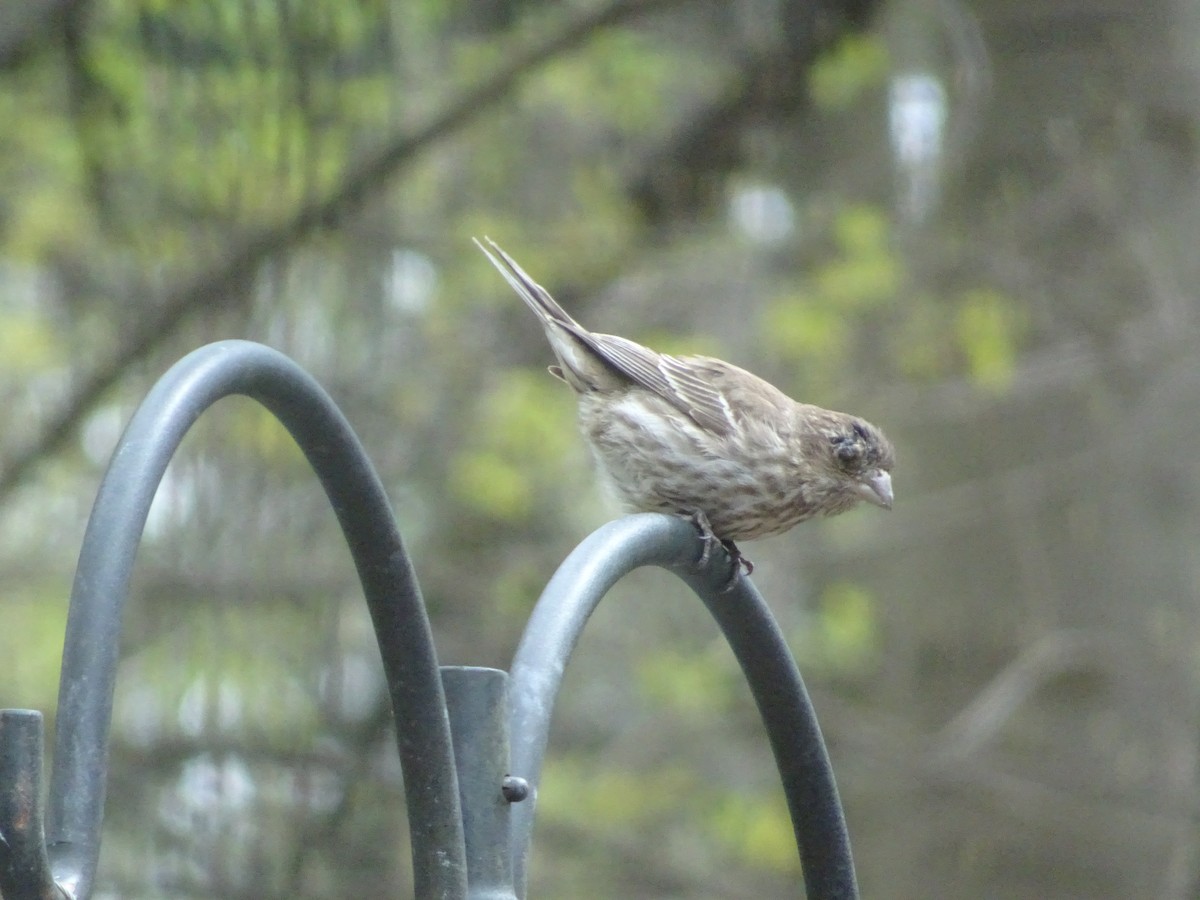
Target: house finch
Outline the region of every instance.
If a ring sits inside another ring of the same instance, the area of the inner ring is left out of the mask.
[[[736,579],[739,564],[753,570],[734,542],[781,533],[813,516],[839,514],[863,500],[884,508],[892,508],[893,446],[880,430],[857,417],[792,400],[769,383],[736,366],[710,357],[664,355],[622,337],[590,332],[578,323],[500,247],[487,238],[488,246],[475,242],[538,317],[559,364],[549,370],[577,392],[579,422],[609,489],[629,510],[678,514],[692,519],[704,540],[703,564],[718,541],[730,552]]]

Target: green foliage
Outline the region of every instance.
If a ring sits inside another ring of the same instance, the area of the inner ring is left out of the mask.
[[[877,208],[864,205],[851,205],[838,212],[833,221],[835,255],[813,275],[822,298],[843,311],[856,312],[877,308],[894,299],[900,286],[902,270],[900,261],[891,246],[892,232],[887,216]]]
[[[209,723],[204,730],[224,730],[276,746],[307,746],[317,735],[320,714],[314,689],[305,680],[315,675],[312,669],[314,650],[326,638],[312,633],[311,622],[296,614],[287,600],[262,600],[248,604],[223,603],[214,597],[211,603],[201,602],[186,610],[176,610],[177,620],[124,662],[119,672],[118,697],[138,704],[140,719],[156,718],[157,729],[164,738],[180,730],[180,710],[186,706]],[[269,633],[286,652],[261,653],[261,636]]]
[[[521,521],[531,514],[537,496],[551,493],[562,477],[565,460],[571,459],[578,439],[569,424],[574,418],[570,391],[543,371],[512,369],[499,373],[496,384],[481,395],[477,409],[478,423],[470,443],[451,463],[448,483],[454,496],[469,509],[498,520]]]
[[[519,463],[508,459],[495,451],[475,450],[462,453],[453,461],[449,474],[451,490],[460,502],[478,512],[499,520],[518,521],[527,518],[533,507],[531,477]]]
[[[719,783],[680,766],[663,765],[647,772],[607,768],[593,759],[555,754],[547,758],[538,795],[539,815],[544,822],[564,821],[586,826],[592,832],[617,836],[633,830],[643,833],[648,829],[685,816],[711,843],[713,850],[740,864],[793,874],[800,870],[794,837],[782,790],[760,798],[739,790],[721,790],[713,786]]]
[[[33,708],[51,716],[56,707],[63,634],[66,622],[68,585],[65,581],[29,579],[6,587],[0,613],[0,658],[19,661],[19,665],[7,665],[0,691],[0,705],[6,707]]]
[[[903,276],[901,263],[891,246],[891,231],[887,217],[877,208],[864,205],[850,205],[832,217],[829,230],[831,254],[807,276],[781,290],[763,309],[761,334],[764,347],[802,372],[807,387],[840,377],[838,361],[854,355],[855,322],[892,304],[899,292]]]
[[[740,674],[726,653],[685,653],[671,647],[659,647],[637,661],[635,668],[635,678],[639,693],[650,702],[683,716],[696,719],[708,719],[729,709],[736,696],[735,686]],[[714,645],[714,649],[723,650],[722,645]]]
[[[5,255],[13,259],[31,261],[38,259],[48,244],[71,240],[90,227],[92,216],[80,195],[79,146],[71,124],[56,104],[51,74],[36,68],[18,80],[0,81],[0,120],[10,124],[0,132],[0,183],[4,184],[5,219],[2,223]]]
[[[239,398],[227,404],[220,418],[204,425],[219,431],[227,447],[245,451],[265,468],[281,473],[287,471],[304,474],[311,469],[295,441],[276,417],[260,404]]]
[[[885,252],[859,256],[848,256],[833,260],[821,267],[815,275],[816,286],[823,298],[843,312],[855,312],[878,305],[894,296],[898,285],[897,264],[892,254]]]
[[[679,53],[678,49],[643,31],[613,27],[600,33],[579,52],[558,59],[529,81],[524,97],[526,103],[551,109],[589,127],[603,126],[621,133],[641,136],[663,123],[670,104],[684,92],[694,91],[699,86],[715,84],[720,67],[704,64],[692,54]]]
[[[953,347],[946,338],[947,318],[942,300],[926,291],[911,293],[906,299],[904,315],[898,319],[891,333],[889,348],[899,370],[905,377],[920,381],[931,381],[949,374],[954,366]]]
[[[1020,302],[989,287],[973,287],[943,296],[925,292],[904,293],[908,275],[894,247],[893,229],[887,217],[878,207],[850,204],[831,217],[828,229],[830,251],[810,273],[780,290],[762,310],[762,346],[794,367],[807,391],[832,388],[839,379],[843,362],[861,351],[858,342],[868,321],[887,321],[887,342],[896,368],[911,378],[933,379],[963,372],[982,389],[1003,391],[1012,377],[1027,324]]]
[[[800,868],[793,828],[782,791],[761,797],[731,791],[720,800],[716,809],[706,817],[706,822],[716,837],[737,859],[746,864],[783,873],[799,873]]]
[[[486,394],[482,402],[483,426],[489,445],[509,458],[528,460],[533,468],[559,463],[577,441],[574,431],[563,423],[573,421],[573,398],[569,390],[559,381],[549,376],[544,370],[512,369],[503,373],[498,384]]]
[[[858,673],[873,664],[879,648],[877,601],[873,594],[863,586],[844,581],[828,584],[819,595],[816,612],[792,638],[793,649],[805,670],[819,669],[833,675]]]
[[[811,97],[818,107],[830,110],[844,110],[854,105],[866,91],[879,87],[887,75],[889,64],[889,54],[881,36],[855,33],[844,36],[814,64],[809,73],[809,88]]]
[[[580,259],[600,257],[606,252],[616,253],[622,250],[637,231],[636,218],[631,202],[622,185],[622,174],[615,166],[602,162],[580,162],[572,167],[568,199],[571,205],[563,210],[563,218],[554,232],[563,240],[558,241],[559,265],[567,273],[577,269]]]
[[[966,292],[956,313],[955,332],[961,352],[965,357],[968,373],[977,384],[986,389],[998,391],[1008,387],[1015,370],[1019,340],[1025,331],[1026,323],[1021,307],[1010,298],[993,289],[975,289]]]
[[[626,769],[605,768],[594,759],[553,753],[546,761],[538,794],[538,812],[548,820],[560,819],[586,823],[607,833],[637,825],[643,825],[677,812],[697,790],[699,780],[695,774],[679,767],[662,766],[652,771],[641,773]]]
[[[547,579],[546,572],[530,560],[516,560],[503,567],[495,573],[492,594],[496,616],[509,622],[522,622],[529,614],[531,608],[544,587]]]
[[[73,105],[66,107],[50,93],[11,92],[11,81],[0,88],[0,105],[6,122],[25,121],[42,134],[16,134],[8,144],[42,172],[24,196],[8,197],[27,254],[35,256],[45,247],[85,239],[81,228],[100,227],[106,240],[120,239],[147,259],[187,261],[205,248],[196,239],[222,237],[230,224],[261,225],[287,217],[300,202],[330,190],[341,178],[352,150],[389,122],[397,96],[390,82],[391,72],[371,55],[387,22],[387,6],[370,0],[338,4],[197,4],[127,0],[100,5],[91,25]],[[84,199],[100,199],[104,222],[91,222]],[[80,171],[95,196],[78,195]],[[156,227],[136,227],[151,219]]]
[[[852,313],[879,306],[894,297],[900,279],[900,264],[891,248],[891,229],[886,215],[879,208],[863,205],[850,205],[837,211],[829,220],[828,235],[830,250],[823,262],[809,275],[807,288],[816,304],[845,313]]]
[[[763,313],[763,339],[768,348],[785,357],[805,361],[809,367],[816,369],[833,362],[846,353],[851,336],[846,318],[836,310],[819,306],[811,295],[804,293],[777,296]]]
[[[1002,392],[1008,387],[1015,372],[1018,357],[1028,326],[1026,314],[1018,300],[991,288],[971,288],[947,298],[939,298],[926,293],[911,296],[906,305],[904,317],[897,322],[892,345],[899,369],[909,378],[929,381],[962,372],[978,387],[993,392]]]
[[[37,374],[53,366],[63,364],[66,349],[62,346],[61,335],[46,318],[35,312],[10,312],[0,315],[0,357],[6,368],[15,374]]]

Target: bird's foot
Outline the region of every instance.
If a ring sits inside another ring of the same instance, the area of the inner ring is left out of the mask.
[[[725,594],[732,590],[737,583],[742,572],[748,577],[753,573],[754,565],[750,559],[742,554],[740,550],[732,540],[722,540],[721,543],[730,558],[732,566],[730,576],[720,591]]]
[[[721,546],[729,556],[732,567],[730,576],[722,589],[722,593],[728,592],[735,586],[743,569],[748,577],[753,572],[754,566],[751,560],[743,555],[734,541],[718,538],[712,529],[707,517],[701,510],[697,510],[686,516],[697,529],[702,543],[702,551],[697,561],[697,567],[702,568],[707,565],[716,547]]]
[[[746,576],[750,576],[755,567],[752,561],[747,557],[742,554],[740,550],[734,542],[730,540],[723,540],[722,544],[735,567],[743,569]]]

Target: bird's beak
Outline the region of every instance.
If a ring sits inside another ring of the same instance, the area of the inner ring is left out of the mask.
[[[861,497],[868,502],[886,509],[891,509],[893,504],[893,492],[890,474],[882,469],[878,469],[871,473],[864,481],[859,483],[857,487]]]

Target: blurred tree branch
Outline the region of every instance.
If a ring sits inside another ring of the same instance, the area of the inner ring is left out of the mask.
[[[348,213],[361,207],[370,195],[422,152],[472,121],[513,90],[526,75],[581,44],[598,31],[636,15],[667,6],[676,0],[616,0],[573,18],[549,35],[513,52],[511,59],[478,85],[465,91],[422,126],[399,134],[347,171],[338,188],[326,197],[302,206],[288,221],[248,236],[219,262],[152,296],[116,347],[89,370],[81,374],[72,392],[47,416],[26,443],[0,463],[0,502],[5,499],[43,457],[60,449],[103,395],[118,382],[128,367],[144,358],[171,337],[196,312],[244,303],[244,288],[265,262],[290,250],[320,230],[334,225]],[[63,1],[55,10],[61,13],[75,4]],[[6,58],[0,45],[0,68]]]
[[[61,27],[67,18],[82,11],[88,4],[88,0],[8,0],[0,4],[0,72],[14,70],[54,43],[49,36]]]
[[[808,75],[818,57],[847,35],[868,29],[879,4],[878,0],[854,0],[850,2],[793,2],[785,3],[779,13],[778,39],[740,61],[740,77],[732,79],[723,93],[698,110],[628,178],[627,191],[651,226],[694,215],[711,203],[726,175],[744,163],[746,128],[756,122],[776,122],[804,111],[809,107]]]

